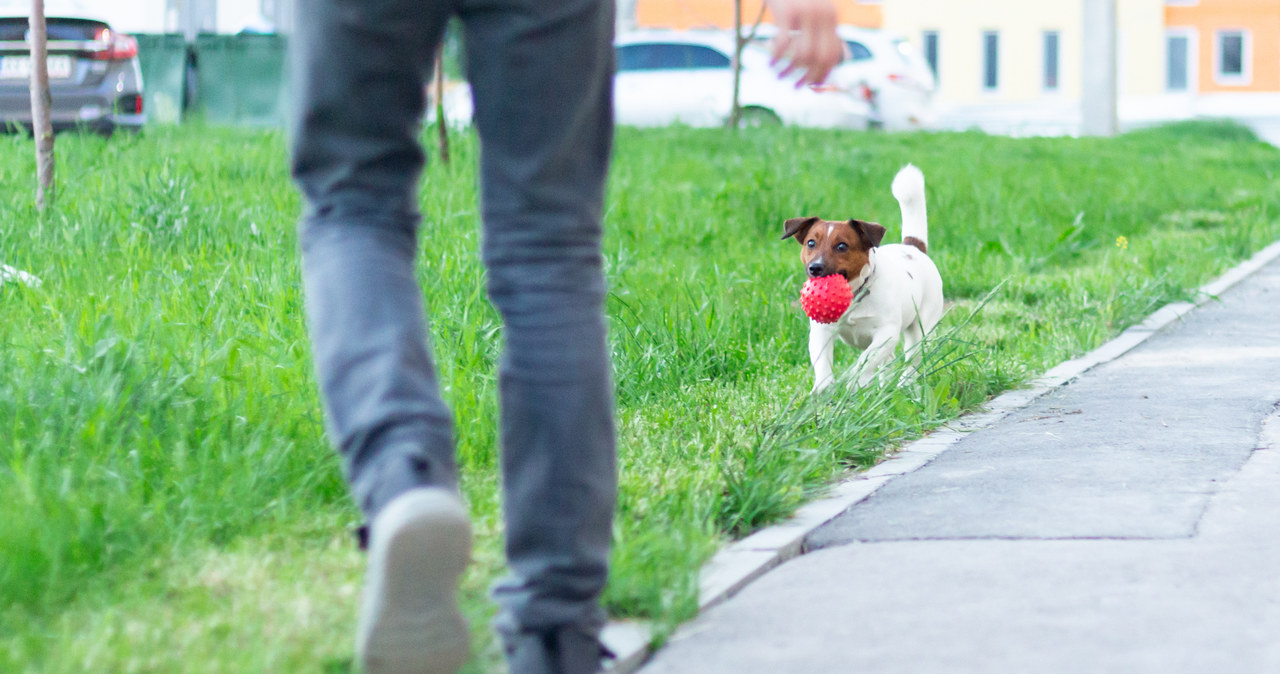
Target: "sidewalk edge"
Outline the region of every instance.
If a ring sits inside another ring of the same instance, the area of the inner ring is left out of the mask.
[[[720,550],[701,569],[699,583],[699,613],[725,601],[770,570],[803,553],[802,544],[808,534],[869,497],[891,479],[918,470],[969,433],[991,427],[1005,417],[1070,382],[1094,367],[1117,359],[1159,332],[1248,278],[1280,256],[1280,241],[1275,241],[1197,290],[1195,301],[1166,304],[1139,323],[1082,356],[1061,363],[1030,382],[1028,388],[1009,390],[990,400],[981,411],[965,414],[891,453],[875,467],[832,485],[830,495],[801,506],[790,519],[760,530]],[[651,632],[644,624],[628,621],[610,621],[602,634],[602,641],[617,657],[607,671],[613,674],[629,674],[639,669],[652,654]]]

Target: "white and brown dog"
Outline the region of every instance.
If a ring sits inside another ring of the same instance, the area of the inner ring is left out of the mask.
[[[899,341],[903,342],[904,352],[918,364],[920,355],[917,347],[943,316],[943,283],[934,262],[927,256],[927,222],[924,176],[918,168],[909,164],[897,173],[890,187],[901,208],[903,243],[880,246],[887,229],[879,224],[859,220],[829,221],[813,217],[786,219],[783,240],[794,236],[801,245],[801,255],[807,275],[814,278],[835,274],[843,274],[855,291],[852,303],[840,318],[830,325],[811,321],[809,351],[815,377],[814,391],[822,390],[833,382],[834,343],[837,338],[863,351],[852,371],[851,385],[864,386],[874,378],[877,369],[893,359]]]

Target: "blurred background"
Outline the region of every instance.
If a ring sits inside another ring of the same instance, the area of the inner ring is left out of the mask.
[[[1280,141],[1280,0],[1065,0],[1054,2],[1015,0],[834,0],[853,61],[863,62],[847,93],[868,103],[864,128],[979,130],[1016,136],[1102,134],[1168,121],[1224,116],[1243,122],[1274,143]],[[97,0],[91,3],[48,1],[50,17],[82,11],[137,39],[147,123],[173,124],[195,117],[217,124],[281,125],[288,83],[284,54],[296,0]],[[732,31],[736,4],[747,33],[759,19],[758,35],[769,35],[771,17],[758,0],[619,0],[619,39],[640,31],[648,43],[689,42],[684,36]],[[444,56],[445,89],[452,92],[464,79],[456,31],[451,29]],[[686,61],[635,65],[668,77],[728,64]],[[678,105],[661,93],[663,85],[678,91],[683,80],[660,79],[639,94],[648,108]],[[767,119],[788,123],[805,118],[785,115],[781,102]],[[5,2],[0,7],[20,16],[29,10],[29,2]],[[1090,100],[1100,101],[1101,125],[1089,126]],[[693,118],[659,110],[658,120],[687,122]],[[464,124],[469,113],[464,103],[454,120]],[[711,108],[726,102],[694,101]]]

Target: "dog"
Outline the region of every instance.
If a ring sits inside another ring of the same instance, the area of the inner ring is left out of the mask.
[[[917,347],[943,316],[943,283],[937,267],[928,255],[928,233],[924,175],[916,166],[908,164],[896,174],[890,189],[901,208],[903,240],[900,244],[880,245],[887,229],[876,223],[859,220],[833,221],[812,217],[786,219],[782,239],[795,238],[801,246],[801,256],[807,276],[813,278],[841,273],[854,289],[852,304],[834,323],[826,324],[810,321],[809,354],[815,377],[813,392],[821,391],[833,383],[834,346],[837,339],[863,351],[851,371],[850,386],[863,387],[872,381],[878,369],[893,359],[899,341],[916,367],[921,357]]]

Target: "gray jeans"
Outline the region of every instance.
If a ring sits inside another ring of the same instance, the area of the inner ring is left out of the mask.
[[[461,18],[479,135],[483,248],[490,297],[504,320],[505,350],[498,370],[506,542],[510,575],[493,589],[501,608],[497,625],[508,636],[569,626],[594,634],[604,619],[597,602],[605,582],[616,489],[612,386],[606,339],[601,241],[602,196],[612,141],[613,0],[310,0],[300,5],[293,51],[292,171],[306,202],[300,235],[308,323],[329,432],[341,454],[353,495],[368,519],[401,492],[420,485],[457,486],[451,410],[442,401],[428,345],[422,292],[415,278],[418,184],[425,155],[417,139],[431,57],[450,16]]]

